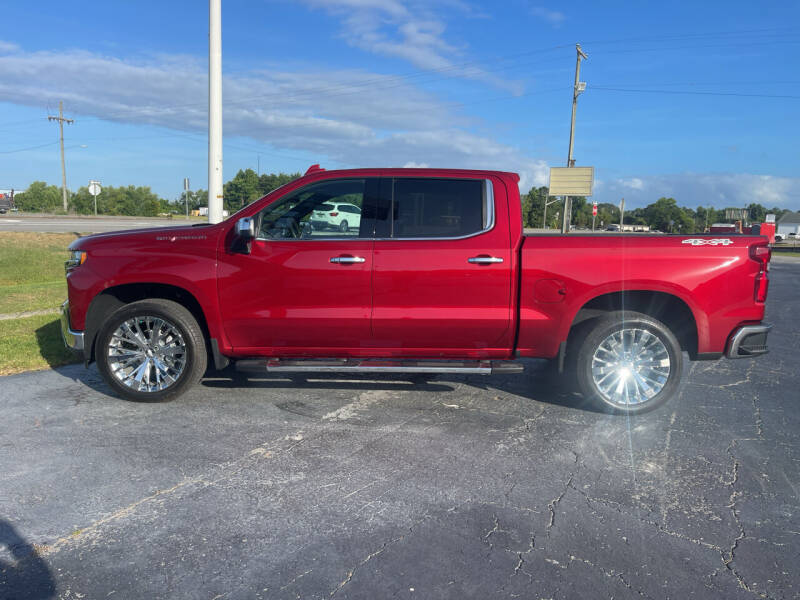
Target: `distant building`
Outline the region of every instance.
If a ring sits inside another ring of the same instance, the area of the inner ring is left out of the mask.
[[[714,223],[710,226],[709,233],[737,233],[737,228],[736,224],[732,223]]]
[[[788,237],[790,233],[797,235],[800,231],[800,212],[788,212],[781,217],[778,221],[776,234],[780,236],[784,239]]]
[[[199,210],[196,211],[192,210],[192,215],[197,216],[202,216],[207,217],[209,213],[209,210],[207,206],[199,207]],[[228,210],[223,210],[223,217],[228,217],[230,213]]]

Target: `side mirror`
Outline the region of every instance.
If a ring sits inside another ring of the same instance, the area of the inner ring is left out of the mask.
[[[249,217],[238,219],[236,226],[236,232],[237,238],[243,239],[245,241],[249,241],[255,238],[255,223],[253,219]]]
[[[238,220],[235,226],[234,231],[235,236],[232,245],[232,251],[237,253],[250,254],[250,243],[255,237],[255,220],[249,217],[245,217]]]

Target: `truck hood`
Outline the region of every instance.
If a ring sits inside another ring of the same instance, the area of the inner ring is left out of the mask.
[[[68,250],[86,250],[110,243],[123,243],[127,246],[139,244],[150,244],[159,241],[202,240],[214,237],[218,234],[220,229],[219,225],[202,224],[200,225],[186,225],[166,227],[143,228],[93,234],[76,239],[69,245]]]

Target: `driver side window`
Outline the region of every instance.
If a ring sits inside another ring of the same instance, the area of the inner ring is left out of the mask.
[[[361,222],[361,212],[363,205],[366,179],[348,179],[327,181],[305,187],[270,205],[259,214],[258,238],[270,240],[289,239],[325,239],[358,238],[360,234]]]

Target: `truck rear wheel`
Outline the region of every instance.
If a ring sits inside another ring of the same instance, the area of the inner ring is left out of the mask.
[[[683,365],[680,345],[674,335],[663,323],[647,315],[631,311],[615,311],[599,319],[589,328],[579,346],[575,365],[578,385],[582,394],[607,412],[626,414],[638,414],[654,409],[669,400],[678,391]]]
[[[130,303],[117,310],[102,326],[98,334],[95,353],[99,371],[105,380],[116,393],[125,399],[141,402],[158,402],[170,400],[180,395],[199,380],[206,369],[207,357],[203,333],[193,315],[183,306],[173,301],[161,299],[150,299]]]

